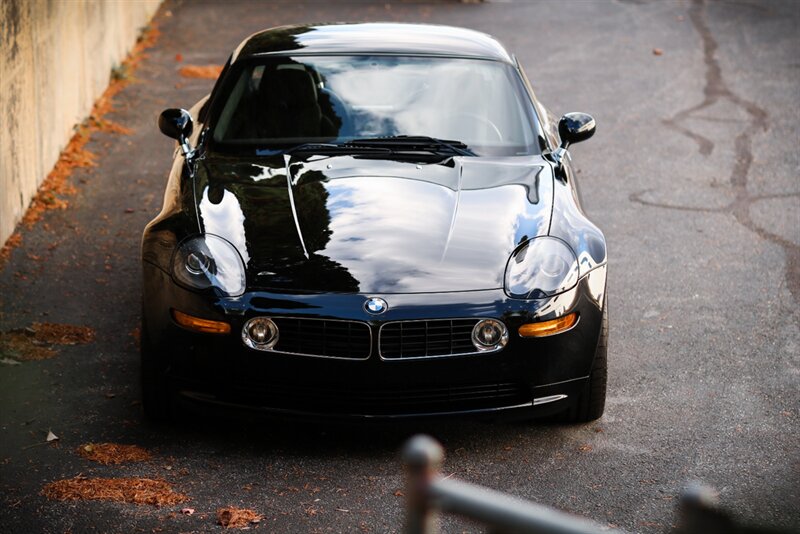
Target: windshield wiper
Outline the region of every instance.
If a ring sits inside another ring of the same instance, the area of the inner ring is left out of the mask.
[[[258,156],[267,156],[285,154],[291,155],[296,154],[317,154],[321,155],[336,154],[350,154],[354,155],[369,154],[391,154],[392,150],[388,147],[364,146],[352,145],[348,143],[303,143],[287,148],[263,149],[257,149],[256,152]]]
[[[445,140],[427,136],[409,135],[392,136],[354,139],[343,144],[348,146],[371,147],[391,147],[395,152],[400,151],[421,151],[439,153],[446,151],[451,154],[466,156],[476,156],[465,143],[455,140]]]

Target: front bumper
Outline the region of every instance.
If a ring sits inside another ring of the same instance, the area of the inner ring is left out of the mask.
[[[589,375],[601,327],[605,287],[605,267],[599,267],[581,279],[575,289],[550,299],[524,301],[509,299],[502,290],[428,294],[378,295],[342,294],[280,294],[254,291],[235,299],[214,299],[178,287],[163,270],[144,262],[145,337],[159,359],[173,391],[188,402],[253,409],[292,417],[311,416],[359,418],[387,418],[510,412],[539,415],[565,410],[578,396]],[[256,316],[331,318],[368,322],[373,333],[372,356],[363,360],[346,360],[256,351],[243,346],[240,332],[245,321]],[[377,334],[382,324],[392,321],[473,317],[492,317],[502,320],[509,329],[509,344],[497,353],[390,361],[379,358]],[[516,331],[525,322],[550,319],[572,312],[580,314],[577,326],[566,332],[546,338],[521,338]],[[202,334],[185,330],[173,322],[170,309],[213,320],[229,322],[232,333],[224,335]],[[386,299],[390,308],[377,319],[363,310],[364,301],[373,295]]]

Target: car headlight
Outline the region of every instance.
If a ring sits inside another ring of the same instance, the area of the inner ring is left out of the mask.
[[[172,274],[177,282],[190,288],[199,289],[216,288],[223,296],[239,296],[244,292],[246,284],[245,266],[239,253],[231,243],[221,237],[211,234],[204,234],[184,240],[179,246],[172,259]]]
[[[571,248],[563,241],[557,238],[545,236],[531,239],[517,249],[510,259],[506,268],[505,279],[505,292],[513,298],[528,299],[545,298],[567,291],[575,286],[579,278],[579,267],[577,259]]]

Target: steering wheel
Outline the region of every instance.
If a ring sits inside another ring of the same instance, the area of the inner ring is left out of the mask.
[[[336,93],[329,89],[324,88],[319,91],[328,97],[331,105],[331,111],[337,115],[342,122],[338,135],[341,137],[345,137],[353,135],[353,121],[350,110],[348,107]]]
[[[489,127],[487,129],[492,131],[497,141],[503,141],[504,139],[502,134],[498,127],[490,120],[483,116],[470,112],[462,111],[455,114],[456,118],[466,118],[471,121],[478,124],[483,127]]]

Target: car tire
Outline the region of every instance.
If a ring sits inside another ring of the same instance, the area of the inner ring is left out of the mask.
[[[575,404],[569,409],[556,418],[559,422],[572,423],[583,423],[593,421],[600,418],[604,412],[607,387],[608,365],[607,354],[608,350],[608,311],[604,308],[601,325],[601,330],[596,349],[592,367],[589,377],[581,391]]]
[[[143,314],[140,337],[140,357],[141,369],[140,374],[142,402],[145,417],[154,422],[169,422],[172,417],[171,394],[166,375],[165,360],[150,339]]]

